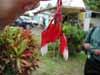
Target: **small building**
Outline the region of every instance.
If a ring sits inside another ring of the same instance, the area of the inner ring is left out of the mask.
[[[100,12],[94,11],[92,11],[91,20],[91,22],[92,24],[97,26],[100,25]]]
[[[63,3],[62,8],[62,12],[65,17],[64,16],[64,21],[70,22],[72,25],[76,25],[80,23],[78,22],[82,22],[80,20],[79,14],[80,16],[80,13],[85,11],[86,8],[84,3],[83,0],[77,0],[79,1],[75,0],[62,0],[62,5]],[[46,19],[46,27],[48,27],[49,19],[52,18],[53,14],[54,15],[57,4],[57,0],[52,0],[48,1],[44,2],[45,1],[42,2],[41,0],[39,9],[33,11],[34,14],[34,11],[40,14],[43,14]]]
[[[95,11],[91,10],[87,10],[84,14],[84,21],[83,22],[84,26],[83,27],[84,31],[88,31],[92,26],[96,26],[100,25],[100,12]]]

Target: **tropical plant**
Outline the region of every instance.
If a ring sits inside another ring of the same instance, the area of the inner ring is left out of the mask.
[[[83,40],[85,36],[85,32],[83,30],[76,26],[70,25],[72,24],[65,22],[67,23],[64,23],[63,27],[63,31],[68,39],[68,42],[69,52],[71,55],[75,55],[76,53],[81,51],[81,45]]]
[[[38,45],[36,41],[35,42],[35,38],[32,34],[31,30],[25,30],[21,28],[17,27],[11,27],[7,26],[4,30],[5,31],[1,34],[0,39],[0,75],[29,75],[34,68],[35,70],[37,66],[38,68],[38,63],[39,59],[37,58],[37,54],[36,50],[38,47]]]

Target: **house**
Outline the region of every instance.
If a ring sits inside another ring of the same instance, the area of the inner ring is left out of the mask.
[[[83,27],[84,31],[88,31],[92,26],[96,26],[100,25],[100,12],[95,11],[91,10],[86,10],[86,12],[84,14],[84,18],[83,22],[84,26]]]
[[[73,24],[74,25],[75,23],[75,25],[79,24],[79,16],[80,12],[86,11],[85,10],[86,8],[84,4],[83,0],[77,0],[79,1],[75,0],[62,0],[63,5],[62,6],[62,11],[63,15],[65,15],[64,21],[67,21]],[[55,12],[55,11],[57,4],[57,0],[51,0],[49,1],[45,1],[47,2],[43,1],[42,2],[41,0],[40,5],[36,10],[32,10],[33,13],[36,14],[40,14],[44,15],[44,16],[46,19],[46,27],[48,27],[50,17],[51,18],[52,18]]]
[[[92,11],[91,19],[91,23],[97,26],[100,25],[100,12],[94,11]]]

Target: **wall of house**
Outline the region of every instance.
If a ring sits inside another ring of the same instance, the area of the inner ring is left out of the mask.
[[[91,23],[95,25],[100,25],[100,13],[92,13]]]
[[[91,20],[91,24],[92,23],[95,25],[100,25],[100,17],[95,17],[97,18],[92,18]]]

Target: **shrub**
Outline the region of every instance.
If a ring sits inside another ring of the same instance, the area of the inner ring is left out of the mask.
[[[53,57],[57,57],[58,54],[59,56],[59,40],[57,40],[53,43],[50,43],[48,46],[49,56]]]
[[[72,24],[65,22],[67,23],[64,23],[63,27],[63,31],[68,39],[68,43],[69,51],[70,55],[75,55],[76,53],[81,51],[81,45],[83,40],[85,36],[85,32],[83,30],[76,26],[70,25]]]
[[[17,27],[6,27],[0,37],[0,75],[20,75],[18,74],[23,75],[29,75],[34,68],[35,70],[37,66],[38,68],[38,61],[36,49],[38,48],[37,43],[35,40],[35,38],[32,34],[30,30],[25,30],[21,28]]]

